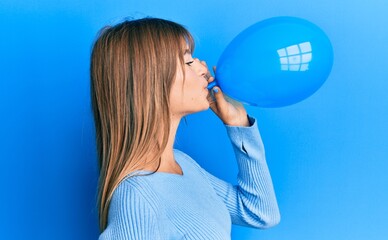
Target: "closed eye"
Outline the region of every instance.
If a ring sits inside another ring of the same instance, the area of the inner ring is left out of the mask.
[[[187,62],[185,63],[189,66],[191,66],[191,64],[195,61],[189,61],[191,62]]]

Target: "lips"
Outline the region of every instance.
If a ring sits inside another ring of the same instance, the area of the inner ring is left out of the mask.
[[[209,90],[206,88],[204,88],[203,91],[204,95],[208,96],[207,95],[209,94]]]

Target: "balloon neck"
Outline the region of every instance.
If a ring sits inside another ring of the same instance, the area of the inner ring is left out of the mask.
[[[217,86],[218,86],[216,79],[215,80],[208,84],[207,89],[210,90],[214,87]]]

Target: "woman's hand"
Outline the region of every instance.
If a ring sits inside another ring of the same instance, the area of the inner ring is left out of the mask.
[[[231,126],[250,126],[246,111],[243,105],[239,102],[225,95],[218,86],[217,86],[212,89],[212,93],[209,93],[208,98],[209,103],[212,110],[222,121],[225,124]],[[214,76],[213,78],[208,70],[207,74],[209,83],[214,81]],[[207,67],[206,63],[203,61],[200,62]],[[213,71],[216,72],[216,67],[213,67]]]

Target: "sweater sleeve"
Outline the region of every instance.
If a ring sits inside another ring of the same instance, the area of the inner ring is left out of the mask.
[[[118,186],[114,193],[110,204],[107,228],[102,233],[99,238],[99,240],[136,240],[140,239],[149,240],[157,240],[161,239],[159,233],[156,218],[156,212],[137,188],[136,184],[131,184],[125,181]]]
[[[236,156],[238,168],[237,185],[233,185],[219,179],[202,169],[205,174],[218,195],[223,199],[230,213],[233,224],[261,228],[268,228],[278,224],[280,220],[280,215],[274,190],[271,178],[265,158],[264,148],[258,128],[256,120],[250,117],[249,120],[252,126],[248,127],[238,127],[226,126],[227,132],[229,136]]]

